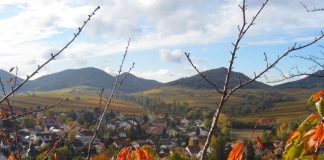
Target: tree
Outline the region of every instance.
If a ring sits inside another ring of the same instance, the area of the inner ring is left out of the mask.
[[[36,121],[34,117],[30,115],[31,116],[26,116],[23,120],[23,126],[27,128],[34,128],[37,122]]]
[[[208,160],[226,160],[227,156],[226,151],[226,147],[225,147],[227,142],[225,137],[224,137],[221,135],[216,138],[214,135],[211,141],[211,151],[208,155]]]
[[[68,144],[72,144],[76,138],[76,132],[73,130],[71,130],[68,134],[67,138],[67,142]]]

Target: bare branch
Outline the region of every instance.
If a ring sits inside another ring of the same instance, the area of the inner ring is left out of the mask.
[[[220,90],[215,83],[214,83],[208,79],[206,75],[205,75],[201,72],[200,71],[197,67],[192,61],[190,57],[190,53],[186,53],[186,52],[184,53],[188,60],[192,66],[201,77],[208,83],[214,87],[218,93],[222,94],[222,90],[221,92]]]
[[[256,122],[251,134],[247,142],[247,145],[245,146],[243,151],[243,155],[246,153],[247,149],[247,148],[250,144],[254,134],[257,128],[259,123],[260,123],[261,119],[258,119],[260,120],[256,120],[258,121]]]
[[[229,95],[233,93],[233,90],[228,91],[229,84],[233,67],[236,57],[236,55],[239,49],[239,45],[242,39],[247,32],[250,28],[251,26],[255,24],[255,21],[268,2],[268,0],[265,0],[265,1],[250,22],[251,23],[247,23],[246,18],[246,10],[247,6],[245,0],[243,0],[243,4],[240,7],[242,11],[243,17],[242,27],[239,27],[239,33],[238,35],[235,43],[233,43],[233,50],[229,53],[231,53],[231,56],[225,79],[224,87],[222,92],[222,96],[218,104],[218,107],[213,118],[212,124],[207,136],[207,138],[204,147],[202,151],[202,155],[199,160],[205,160],[206,158],[207,151],[211,141],[212,135],[216,130],[219,117],[222,108],[226,102],[229,96]],[[243,83],[239,85],[244,85],[244,83]]]
[[[296,42],[295,45],[290,48],[284,53],[280,56],[272,63],[262,71],[259,73],[253,78],[239,85],[238,85],[232,89],[226,97],[226,99],[233,93],[238,89],[243,87],[253,82],[267,72],[271,69],[275,67],[283,58],[287,56],[292,52],[297,51],[312,45],[319,41],[320,40],[324,37],[324,33],[322,31],[321,34],[318,38],[316,36],[315,40],[304,45],[299,45],[298,48]]]
[[[15,145],[14,152],[13,152],[18,159],[21,159],[20,152],[19,140],[19,136],[17,126],[16,120],[17,119],[13,118],[13,126],[15,133]],[[15,115],[13,108],[9,100],[7,99],[5,99],[9,108],[11,116],[14,117]],[[2,81],[0,76],[0,82],[3,94],[6,95],[6,93],[3,82]],[[18,156],[16,155],[15,150],[18,149]]]
[[[304,3],[300,1],[300,4],[304,7],[307,12],[313,12],[324,11],[324,8],[318,8],[314,7],[313,9],[309,9]]]
[[[55,60],[56,57],[61,54],[64,50],[70,46],[75,39],[79,36],[83,29],[90,20],[91,19],[94,14],[95,16],[96,11],[100,9],[100,6],[99,6],[91,13],[93,14],[88,15],[88,17],[84,22],[82,26],[77,29],[79,30],[75,33],[73,37],[64,47],[54,54],[51,54],[51,57],[41,65],[38,65],[37,69],[30,75],[27,75],[27,77],[22,83],[18,85],[10,92],[3,97],[2,98],[0,101],[0,103],[1,103],[10,96],[16,91],[19,89],[35,75],[45,66],[50,62],[53,60]]]
[[[125,79],[119,80],[126,57],[126,55],[127,55],[130,42],[130,38],[126,47],[125,52],[122,59],[121,64],[119,68],[118,74],[117,74],[113,88],[109,98],[107,100],[105,108],[102,114],[99,119],[99,123],[97,124],[95,132],[88,146],[87,158],[85,159],[90,160],[91,156],[91,148],[94,141],[98,133],[102,123],[105,115],[107,111],[110,107],[110,105],[113,99],[118,92],[118,91],[122,84],[124,80]],[[134,62],[131,68],[130,68],[128,73],[133,69],[134,65]],[[128,74],[123,75],[126,77]]]
[[[27,112],[25,112],[21,114],[17,115],[2,119],[0,119],[0,123],[1,122],[9,120],[16,118],[20,118],[25,116],[30,115],[37,113],[44,112],[53,108],[70,100],[67,98],[65,99],[60,101],[50,106],[46,106],[39,109],[34,110]]]

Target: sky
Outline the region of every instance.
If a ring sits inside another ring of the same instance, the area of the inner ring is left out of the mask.
[[[237,26],[242,24],[242,13],[238,6],[242,2],[237,0],[104,0],[5,0],[0,2],[0,68],[5,70],[18,65],[20,77],[24,78],[50,57],[50,54],[62,48],[73,36],[77,29],[94,9],[100,4],[101,8],[85,28],[77,40],[56,59],[43,69],[35,78],[48,74],[68,69],[74,69],[88,67],[94,67],[104,70],[114,76],[119,66],[129,38],[131,39],[124,71],[135,61],[135,67],[132,73],[139,77],[156,80],[162,82],[167,82],[196,74],[196,73],[186,59],[184,52],[191,53],[193,61],[201,71],[205,70],[228,66],[232,44],[238,33]],[[310,42],[324,30],[324,12],[316,12],[312,13],[306,12],[302,5],[296,0],[283,1],[279,0],[270,0],[268,4],[258,18],[255,25],[248,32],[242,41],[234,66],[234,71],[241,72],[251,77],[262,70],[266,65],[264,61],[264,51],[267,55],[270,62],[285,51],[295,43],[302,44]],[[322,40],[317,44],[292,54],[279,63],[278,67],[286,74],[296,65],[302,71],[309,71],[312,63],[293,57],[304,55],[320,55],[323,50],[317,45],[323,45],[324,41]],[[262,0],[247,0],[247,21],[251,19],[263,2]],[[324,7],[324,0],[300,0],[309,7]],[[280,78],[278,71],[273,70],[266,74],[269,80],[274,80]],[[264,77],[259,81],[266,82]]]

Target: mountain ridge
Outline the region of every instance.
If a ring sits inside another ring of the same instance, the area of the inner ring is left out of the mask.
[[[178,85],[182,86],[205,89],[210,89],[214,88],[212,85],[207,82],[198,74],[185,78],[182,78],[174,81],[168,82],[167,85],[174,86]],[[201,72],[201,73],[205,75],[208,79],[219,87],[223,87],[224,83],[224,76],[225,78],[227,72],[227,68],[223,67],[219,68],[208,70]],[[229,83],[229,87],[232,88],[240,83],[241,82],[239,81],[244,82],[251,79],[250,78],[244,74],[239,72],[234,72],[233,70],[232,75],[232,76]],[[272,86],[270,86],[261,82],[255,81],[245,87],[246,88],[259,89],[263,89],[272,88]]]
[[[69,69],[51,74],[45,75],[30,81],[26,83],[26,85],[22,87],[22,91],[34,90],[47,91],[79,86],[86,86],[100,88],[112,89],[115,79],[115,77],[104,71],[93,67],[85,67],[87,68],[73,69]],[[122,85],[120,90],[127,93],[144,91],[165,86],[182,86],[203,89],[211,89],[214,87],[209,84],[198,74],[188,77],[179,79],[165,83],[162,83],[155,80],[151,80],[138,77],[130,73]],[[256,81],[243,88],[256,89],[263,89],[276,88],[280,89],[291,88],[323,88],[324,84],[319,77],[315,77],[307,76],[307,77],[294,81],[272,86]],[[224,79],[228,68],[221,67],[219,68],[203,71],[202,74],[206,75],[209,79],[219,87],[223,87]],[[229,87],[231,88],[242,82],[250,79],[249,77],[239,72],[233,72]],[[14,75],[4,70],[0,69],[0,76],[3,82],[4,83]],[[324,75],[324,70],[316,72],[317,74]],[[7,92],[11,87],[5,84]],[[18,77],[18,83],[24,80]],[[122,77],[126,73],[122,73]]]

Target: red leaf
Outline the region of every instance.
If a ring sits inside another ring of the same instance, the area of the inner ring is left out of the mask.
[[[303,139],[305,151],[307,152],[310,151],[314,151],[316,152],[318,148],[319,148],[322,143],[324,139],[324,126],[322,122],[321,124],[317,125],[316,128],[311,130],[306,133]]]
[[[320,90],[319,92],[315,93],[314,98],[314,100],[319,101],[317,100],[321,100],[320,99],[324,94],[324,90]]]
[[[262,142],[261,138],[258,136],[257,139],[257,144],[261,151],[262,150],[263,150],[265,146],[264,145]]]

